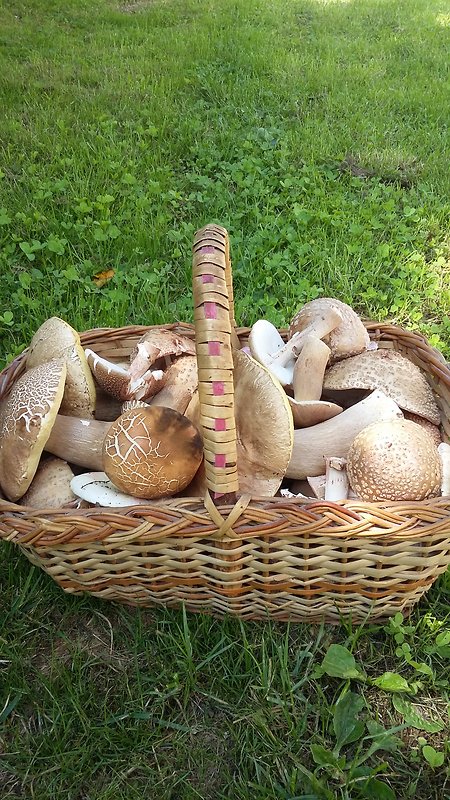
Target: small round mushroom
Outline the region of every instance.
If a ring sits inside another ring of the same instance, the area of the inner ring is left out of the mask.
[[[41,461],[30,486],[20,500],[20,504],[33,508],[60,508],[75,500],[75,496],[70,487],[74,474],[67,462],[62,459],[51,457]]]
[[[63,399],[61,405],[60,412],[64,415],[88,419],[93,417],[96,400],[96,391],[94,381],[84,353],[79,334],[67,322],[57,317],[51,317],[38,328],[31,341],[26,362],[27,369],[33,368],[56,358],[64,358],[67,370]]]
[[[0,418],[0,483],[6,496],[12,501],[16,501],[23,496],[29,487],[36,472],[42,452],[48,439],[62,401],[67,372],[65,358],[50,360],[25,372],[15,383],[5,401]]]
[[[103,460],[104,470],[112,482],[125,493],[147,499],[160,498],[173,495],[183,490],[192,480],[203,458],[202,439],[198,430],[185,416],[172,409],[156,406],[148,408],[137,408],[124,413],[111,426],[105,438],[103,448]]]
[[[297,313],[292,320],[289,327],[289,341],[294,340],[297,348],[301,344],[302,338],[308,335],[315,335],[324,341],[330,349],[330,363],[349,357],[367,350],[370,346],[370,337],[364,325],[354,310],[347,304],[335,298],[316,298],[303,306]]]
[[[397,500],[412,501],[438,496],[441,490],[442,466],[438,449],[427,432],[414,422],[406,419],[375,423],[362,430],[355,438],[347,453],[347,471],[351,487],[360,499],[367,501]]]
[[[83,473],[73,477],[71,484],[71,489],[74,495],[80,498],[86,502],[96,506],[109,507],[128,507],[146,503],[146,500],[129,495],[119,491],[115,485],[110,480],[104,471]]]
[[[424,375],[416,365],[400,353],[392,349],[380,349],[373,351],[367,351],[344,360],[329,367],[325,372],[323,388],[324,396],[339,402],[340,393],[350,389],[369,390],[379,389],[394,400],[402,410],[412,412],[436,425],[440,424],[440,413],[433,392]]]

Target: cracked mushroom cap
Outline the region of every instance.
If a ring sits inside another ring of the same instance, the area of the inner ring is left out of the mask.
[[[104,441],[103,450],[103,460],[104,470],[112,482],[122,491],[133,496],[148,499],[155,499],[173,495],[183,490],[192,480],[203,458],[202,439],[198,430],[185,416],[172,409],[156,406],[149,406],[145,408],[135,408],[124,413],[110,427]]]
[[[271,372],[252,357],[240,351],[233,351],[234,369],[234,398],[237,438],[237,467],[240,493],[256,496],[275,496],[284,477],[291,458],[294,439],[294,430],[292,414],[287,396],[281,384]]]
[[[421,370],[408,359],[393,349],[379,349],[365,352],[344,360],[329,367],[325,373],[323,387],[324,395],[338,399],[338,391],[357,389],[370,390],[379,389],[396,402],[401,409],[421,416],[438,426],[440,422],[440,413],[432,390]]]
[[[66,361],[62,359],[52,359],[25,372],[15,383],[3,406],[0,422],[0,483],[6,496],[12,501],[16,501],[23,496],[29,487],[37,470],[41,455],[49,437],[62,401],[66,377]]]
[[[81,343],[79,334],[65,321],[57,317],[52,317],[45,321],[36,332],[31,341],[26,363],[26,368],[30,369],[55,358],[64,358],[66,362],[67,372],[63,398],[61,405],[60,414],[88,419],[94,416],[96,393],[94,381]]]
[[[310,326],[314,325],[316,321],[321,319],[325,320],[331,311],[340,315],[341,320],[331,331],[321,338],[331,350],[330,363],[366,351],[370,344],[370,337],[364,325],[354,310],[347,304],[335,298],[316,298],[303,306],[293,318],[290,324],[288,336],[292,338],[294,334],[304,331]]]
[[[428,432],[412,421],[403,419],[374,423],[361,431],[355,438],[347,454],[347,471],[351,487],[358,497],[365,501],[375,501],[390,500],[396,501],[421,500],[439,495],[441,491],[442,465],[438,450]]]

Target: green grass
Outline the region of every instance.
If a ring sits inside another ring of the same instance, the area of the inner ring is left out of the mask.
[[[1,114],[0,119],[0,363],[21,350],[43,319],[57,313],[80,330],[95,326],[191,320],[190,251],[194,231],[210,220],[226,225],[231,235],[237,320],[246,326],[262,315],[283,326],[302,303],[320,294],[336,295],[367,316],[419,329],[450,358],[448,78],[450,7],[446,0],[330,2],[311,0],[158,0],[150,2],[7,0],[0,7]],[[225,621],[154,609],[139,611],[64,594],[10,545],[1,545],[0,572],[0,796],[62,800],[190,800],[231,797],[240,800],[358,800],[363,797],[440,799],[450,796],[448,727],[449,575],[441,578],[409,620],[358,629]],[[350,649],[363,676],[355,679],[330,675],[319,668],[333,643]],[[337,729],[346,696],[349,738],[338,748]],[[400,673],[408,683],[404,693],[378,679],[387,672]],[[114,270],[114,278],[99,289],[91,278],[106,268]],[[395,732],[374,739],[374,721]],[[406,698],[420,716],[414,719],[398,697]],[[383,749],[369,752],[375,740]]]

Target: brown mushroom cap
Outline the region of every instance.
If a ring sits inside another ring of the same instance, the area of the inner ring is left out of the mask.
[[[24,495],[31,483],[37,469],[40,457],[50,434],[62,400],[66,376],[66,360],[61,358],[50,360],[25,372],[15,383],[5,401],[0,422],[0,483],[6,496],[14,502]]]
[[[186,354],[191,355],[195,355],[195,342],[187,337],[180,335],[173,331],[161,329],[152,329],[142,336],[130,356],[130,361],[129,372],[132,380],[135,381],[142,377],[146,371],[162,358],[174,358]]]
[[[102,390],[117,399],[123,402],[130,399],[144,400],[159,391],[164,384],[164,373],[161,369],[155,370],[148,369],[141,377],[133,378],[129,370],[120,365],[101,357],[90,349],[86,349],[85,353],[88,364],[97,383]]]
[[[361,353],[333,365],[326,370],[324,378],[323,392],[326,397],[338,398],[338,391],[353,389],[361,389],[370,390],[379,389],[396,402],[400,408],[416,414],[427,419],[434,424],[440,424],[440,413],[432,390],[421,370],[407,358],[393,349],[379,349]]]
[[[293,420],[287,396],[279,381],[263,366],[250,356],[240,351],[233,351],[234,371],[233,375],[235,395],[234,399],[237,437],[237,467],[240,493],[256,496],[271,496],[275,495],[282,481],[291,458],[294,436]]]
[[[198,430],[188,419],[175,410],[156,406],[145,408],[138,408],[125,412],[110,427],[104,441],[103,450],[103,460],[104,470],[112,482],[125,493],[141,498],[152,499],[173,495],[183,490],[193,478],[203,458],[202,440]]]
[[[441,432],[439,426],[431,422],[423,417],[413,413],[404,410],[404,418],[412,421],[419,425],[429,433],[433,440],[436,446],[439,446],[442,441],[442,437]]]
[[[79,334],[65,321],[57,317],[52,317],[45,321],[36,332],[31,341],[26,362],[27,370],[56,358],[65,358],[67,370],[63,399],[60,410],[60,414],[82,418],[93,418],[96,399],[95,384],[82,347]]]
[[[340,315],[342,320],[325,336],[321,337],[331,350],[330,363],[365,351],[370,344],[370,337],[364,325],[356,313],[350,306],[335,298],[316,298],[303,306],[292,319],[289,329],[289,339],[299,332],[304,331],[320,317],[326,317],[332,310]]]
[[[419,500],[440,495],[442,467],[438,451],[429,434],[413,421],[403,419],[386,422],[377,422],[362,430],[355,438],[347,454],[347,469],[350,485],[359,498],[366,501],[397,500]]]
[[[75,500],[75,495],[70,488],[70,484],[74,474],[67,462],[62,459],[53,457],[41,461],[29,488],[20,500],[20,504],[28,507],[45,509],[48,508],[60,508]]]
[[[195,356],[189,355],[184,355],[177,358],[167,369],[164,376],[164,387],[154,395],[150,401],[150,405],[163,406],[174,409],[184,414],[198,386],[198,377],[197,360]]]

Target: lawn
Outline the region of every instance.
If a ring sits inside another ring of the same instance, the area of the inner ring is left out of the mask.
[[[192,237],[209,220],[230,230],[237,321],[248,326],[261,316],[284,326],[301,304],[319,295],[338,296],[367,318],[393,321],[422,333],[450,359],[448,63],[450,6],[446,0],[101,0],[0,0],[0,367],[21,351],[42,321],[56,313],[78,329],[192,320],[190,278]],[[84,597],[69,597],[10,544],[0,545],[0,797],[48,800],[273,800],[441,799],[450,797],[449,738],[450,575],[442,575],[408,620],[398,616],[383,624],[320,626],[214,619],[177,610],[133,609]]]

